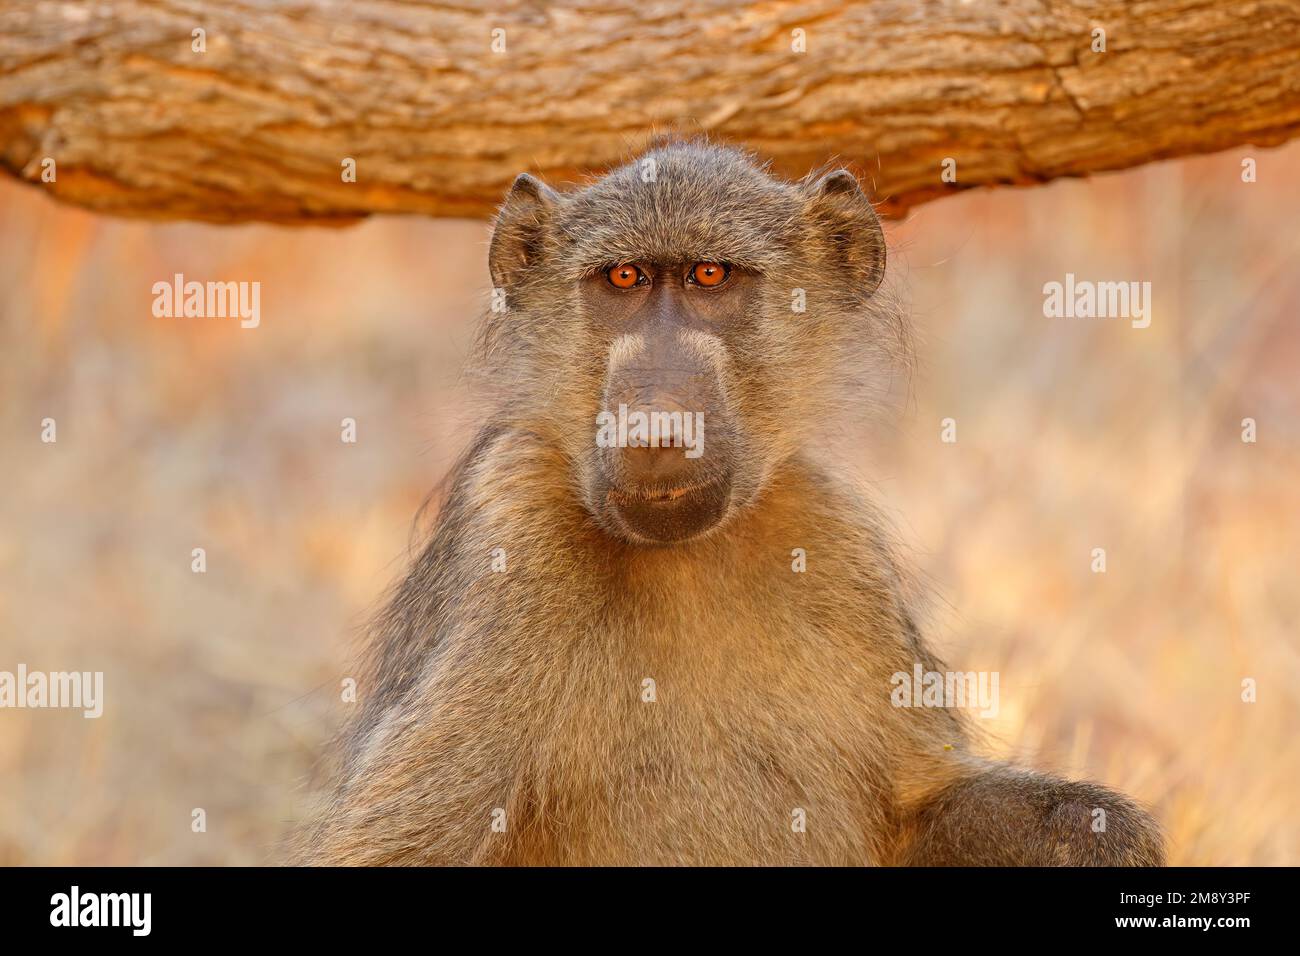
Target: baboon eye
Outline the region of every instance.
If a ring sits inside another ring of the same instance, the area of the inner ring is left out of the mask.
[[[643,280],[643,274],[639,268],[630,264],[625,264],[612,267],[607,271],[608,281],[617,288],[624,289],[632,288]]]
[[[708,287],[714,287],[723,283],[729,275],[729,267],[720,263],[710,262],[701,262],[694,265],[690,274],[691,281],[698,285]]]

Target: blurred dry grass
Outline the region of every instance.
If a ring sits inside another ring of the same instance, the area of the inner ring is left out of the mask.
[[[30,188],[0,182],[0,640],[0,668],[104,670],[107,711],[97,722],[68,711],[0,710],[0,862],[42,864],[255,863],[275,860],[276,843],[305,805],[311,762],[342,714],[337,692],[352,632],[405,559],[412,514],[466,437],[459,369],[486,282],[484,224],[381,219],[341,232],[113,222],[55,205]],[[1300,864],[1298,701],[1300,398],[1298,147],[1256,154],[1261,182],[1241,184],[1238,152],[1046,188],[965,195],[928,206],[893,231],[894,261],[915,302],[920,368],[907,401],[861,453],[861,468],[897,519],[936,595],[935,633],[952,665],[1001,671],[1002,713],[991,728],[1006,756],[1108,781],[1153,805],[1167,826],[1174,864]],[[233,321],[153,319],[150,285],[177,272],[190,278],[262,281],[262,327],[244,332]],[[1116,321],[1044,319],[1041,286],[1069,272],[1086,279],[1153,281],[1154,323],[1142,332]],[[339,443],[339,420],[358,419],[360,443]],[[1108,574],[1089,573],[1091,548],[1107,548]],[[58,419],[58,444],[39,442],[40,419]],[[1241,678],[1259,680],[1259,703],[1240,702]],[[191,548],[207,548],[208,574],[190,573]],[[1257,418],[1259,443],[1242,444],[1239,421]],[[959,442],[940,443],[939,421],[957,419]],[[208,833],[190,832],[193,807],[207,810]]]

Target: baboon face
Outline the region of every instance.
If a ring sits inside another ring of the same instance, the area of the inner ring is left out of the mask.
[[[833,403],[842,358],[880,334],[869,319],[871,299],[883,276],[885,250],[879,222],[853,176],[842,170],[793,184],[777,180],[736,150],[703,144],[678,144],[654,151],[576,192],[558,194],[528,175],[519,176],[502,209],[493,235],[490,264],[498,302],[484,333],[488,371],[507,390],[503,407],[562,450],[584,505],[606,531],[636,544],[668,544],[702,536],[757,499],[777,464],[794,452]]]

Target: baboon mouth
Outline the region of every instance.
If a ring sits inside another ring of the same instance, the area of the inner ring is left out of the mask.
[[[638,544],[663,544],[682,541],[698,536],[718,524],[727,512],[730,496],[730,480],[723,479],[670,487],[652,486],[630,490],[613,486],[607,488],[604,504],[618,532]]]
[[[711,486],[706,483],[663,489],[648,489],[633,491],[615,488],[611,488],[608,493],[610,500],[616,503],[623,504],[668,503],[675,502],[687,495],[698,492]]]

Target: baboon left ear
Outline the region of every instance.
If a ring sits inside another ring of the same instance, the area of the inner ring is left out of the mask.
[[[882,227],[873,207],[852,173],[842,168],[826,174],[809,178],[802,184],[806,196],[805,215],[818,238],[826,245],[828,258],[846,269],[853,282],[866,297],[875,292],[883,280],[886,262],[886,248]]]
[[[489,250],[489,268],[494,287],[509,288],[515,285],[524,271],[536,265],[541,256],[553,211],[559,199],[559,194],[531,175],[524,173],[517,176],[500,209],[495,223]]]

